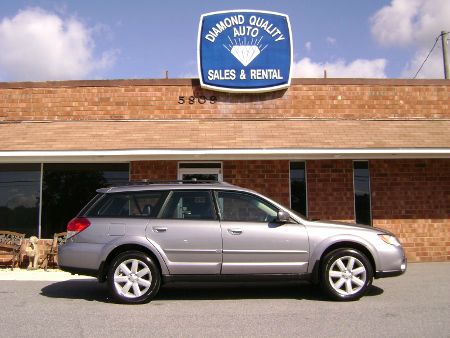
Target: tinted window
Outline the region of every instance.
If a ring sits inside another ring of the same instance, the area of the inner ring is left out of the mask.
[[[147,192],[135,192],[121,193],[107,194],[86,213],[86,216],[91,217],[143,217],[156,218],[167,193],[162,191],[149,191]]]
[[[26,233],[26,236],[38,235],[40,192],[40,164],[0,164],[0,230],[6,230]]]
[[[125,163],[99,163],[95,164],[85,163],[52,163],[43,165],[42,220],[42,237],[47,238],[53,238],[53,233],[64,231],[68,221],[74,217],[82,208],[86,203],[94,197],[96,189],[110,185],[119,185],[128,182],[129,172],[129,165]]]
[[[291,208],[296,211],[303,215],[307,216],[307,206],[306,183],[306,175],[305,162],[290,162],[290,174],[291,196]]]
[[[353,161],[354,169],[354,178],[355,212],[355,219],[357,223],[368,225],[371,225],[371,211],[370,188],[370,181],[369,166],[367,161]]]
[[[211,196],[209,191],[173,191],[168,200],[162,214],[162,218],[177,219],[216,219],[215,212],[212,201]]]
[[[225,221],[235,221],[258,222],[270,222],[276,219],[278,210],[271,205],[259,198],[248,194],[220,191],[222,192],[218,192],[218,201],[221,217]]]
[[[220,162],[185,162],[183,163],[179,163],[179,168],[190,168],[194,169],[203,168],[216,168],[220,169],[222,165]]]

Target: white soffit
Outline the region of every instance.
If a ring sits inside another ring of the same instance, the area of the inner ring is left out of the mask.
[[[255,159],[288,159],[292,160],[299,159],[382,159],[405,158],[450,158],[450,148],[388,148],[354,149],[324,148],[319,149],[303,148],[291,148],[289,149],[185,149],[111,150],[79,151],[0,151],[0,163],[69,162],[125,162],[141,160],[196,160]]]

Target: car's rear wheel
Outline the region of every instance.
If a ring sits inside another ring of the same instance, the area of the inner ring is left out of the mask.
[[[373,276],[373,270],[371,264],[366,256],[358,250],[347,248],[340,248],[329,253],[324,257],[321,272],[321,286],[323,290],[327,295],[336,300],[346,300],[344,301],[356,300],[365,294],[372,282]]]
[[[116,301],[123,303],[136,304],[147,302],[154,298],[158,291],[161,283],[161,276],[158,268],[153,259],[143,252],[135,251],[127,251],[114,258],[109,267],[108,272],[108,286],[112,295]]]

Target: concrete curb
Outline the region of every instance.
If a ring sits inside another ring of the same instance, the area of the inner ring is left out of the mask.
[[[15,269],[12,271],[9,269],[0,269],[0,281],[57,281],[78,280],[82,279],[96,281],[96,279],[92,277],[81,275],[73,275],[67,272],[62,271],[57,269],[48,269],[48,271],[41,269],[28,271],[24,269]]]

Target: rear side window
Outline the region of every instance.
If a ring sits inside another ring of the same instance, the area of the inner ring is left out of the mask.
[[[137,217],[156,218],[167,195],[167,192],[163,191],[147,191],[145,192],[131,192],[107,194],[92,207],[86,214],[87,217]]]
[[[169,197],[162,214],[162,218],[171,219],[186,219],[209,220],[217,219],[210,192],[205,190],[206,191],[173,191]]]
[[[102,194],[98,194],[87,203],[79,213],[78,216],[80,216],[85,215],[90,208],[104,195]]]

